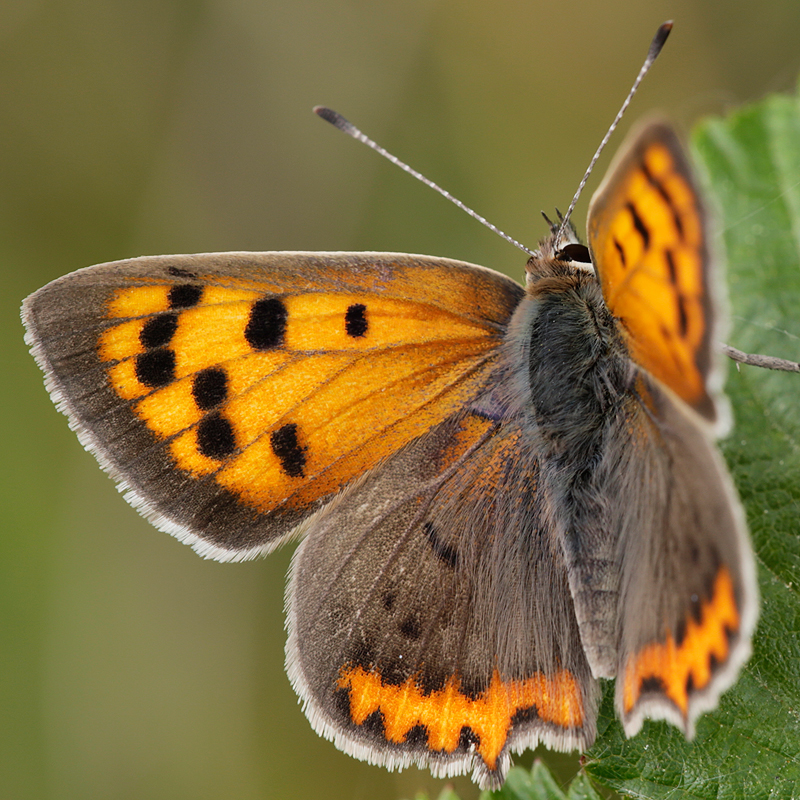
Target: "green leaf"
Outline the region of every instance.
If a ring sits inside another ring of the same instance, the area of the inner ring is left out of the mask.
[[[573,781],[565,793],[560,787],[547,768],[542,762],[537,761],[530,772],[519,768],[512,769],[502,790],[494,793],[485,793],[481,800],[485,797],[495,800],[601,800],[585,775],[578,775]]]
[[[641,798],[713,798],[717,800],[760,797],[800,798],[800,538],[800,375],[731,365],[726,382],[735,417],[734,431],[721,445],[746,509],[756,554],[762,599],[760,620],[753,643],[753,656],[734,687],[724,695],[717,710],[699,719],[695,741],[689,742],[664,723],[647,723],[639,736],[627,741],[615,717],[609,691],[604,699],[596,744],[585,757],[585,769],[597,782],[626,796]],[[693,139],[694,156],[712,211],[717,211],[717,248],[727,252],[727,282],[733,321],[726,342],[741,350],[800,360],[800,103],[797,96],[774,96],[722,119],[708,119],[696,129]]]

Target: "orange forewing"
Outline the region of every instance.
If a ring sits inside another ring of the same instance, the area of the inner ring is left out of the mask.
[[[172,379],[162,386],[149,385],[138,378],[137,359],[146,353],[146,328],[161,315],[171,313],[170,294],[176,287],[150,278],[116,290],[107,304],[106,319],[111,323],[98,338],[98,354],[107,367],[109,384],[159,440],[167,440],[175,466],[197,477],[208,475],[261,514],[284,508],[302,509],[333,492],[469,403],[485,384],[497,358],[497,346],[518,297],[517,291],[497,292],[496,281],[503,278],[487,270],[465,272],[456,262],[428,259],[419,266],[412,257],[400,256],[381,270],[365,263],[361,270],[326,264],[324,277],[293,263],[271,265],[266,275],[245,279],[215,274],[192,275],[203,294],[191,307],[177,310],[169,344],[174,355]],[[213,412],[223,417],[230,435],[229,448],[209,454],[200,441],[200,425],[210,412],[195,401],[195,381],[204,370],[224,370],[226,399]],[[254,348],[246,333],[257,302],[273,297],[285,318],[279,344],[266,348]],[[356,308],[358,325],[348,331],[347,314]],[[280,435],[289,431],[291,442],[281,452]]]
[[[607,305],[627,333],[632,358],[708,420],[715,421],[717,412],[706,386],[711,367],[710,290],[707,279],[709,254],[705,239],[706,221],[685,157],[672,129],[657,123],[645,128],[641,135],[633,138],[633,147],[621,153],[594,197],[589,211],[588,230],[589,244]]]

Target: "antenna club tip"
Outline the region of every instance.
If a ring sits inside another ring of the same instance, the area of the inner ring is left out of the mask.
[[[651,43],[647,59],[651,61],[657,57],[664,45],[673,27],[673,20],[668,20],[659,27]]]
[[[314,113],[340,130],[350,135],[354,135],[356,129],[349,121],[336,111],[324,106],[318,105],[313,108]]]
[[[329,108],[321,105],[317,105],[313,107],[313,112],[325,120],[335,125],[340,115],[336,112]]]

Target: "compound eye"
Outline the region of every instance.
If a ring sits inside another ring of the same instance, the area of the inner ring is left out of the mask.
[[[591,259],[588,247],[582,244],[576,243],[570,243],[561,248],[556,254],[556,259],[564,261],[570,261],[591,264]]]

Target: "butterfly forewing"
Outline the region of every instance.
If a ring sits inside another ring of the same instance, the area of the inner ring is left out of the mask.
[[[506,323],[522,291],[513,281],[488,270],[456,262],[388,254],[230,254],[133,259],[79,271],[42,289],[27,301],[24,312],[35,354],[48,374],[51,390],[83,439],[109,470],[131,490],[131,498],[155,523],[213,557],[240,559],[268,550],[354,478],[465,405],[487,382]]]
[[[591,202],[588,221],[589,246],[607,305],[629,335],[628,343],[633,358],[703,417],[716,424],[723,413],[720,428],[724,427],[726,415],[708,382],[714,372],[714,320],[712,294],[719,289],[712,285],[706,212],[702,207],[686,157],[673,130],[664,124],[652,122],[631,136],[628,144],[622,148]]]

